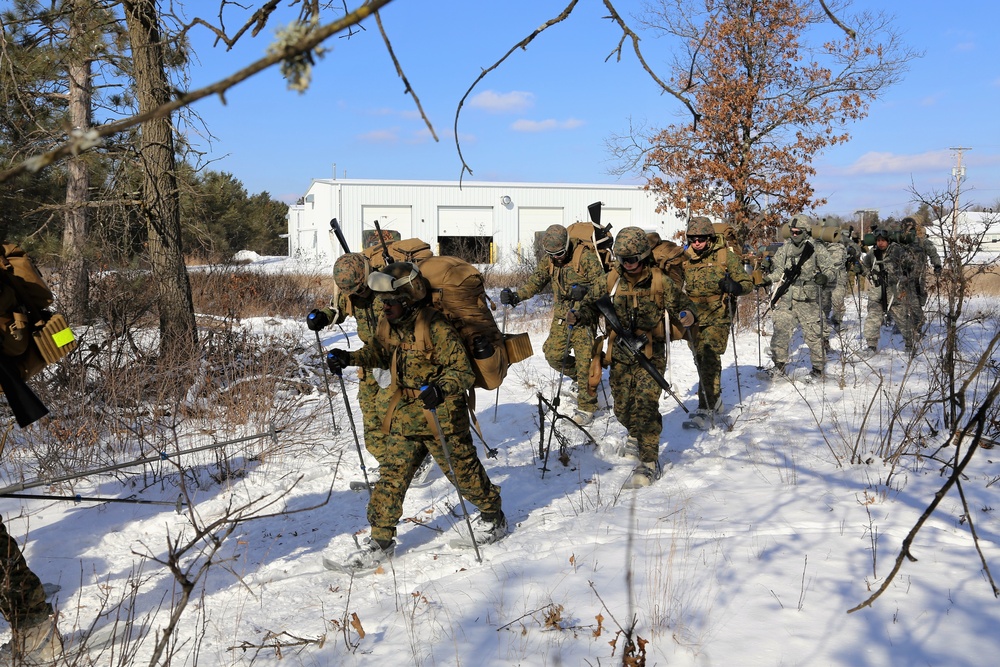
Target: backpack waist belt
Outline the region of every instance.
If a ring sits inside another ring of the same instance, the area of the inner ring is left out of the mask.
[[[707,303],[717,301],[723,298],[723,294],[712,294],[714,295],[700,296],[689,296],[690,300],[695,303]]]

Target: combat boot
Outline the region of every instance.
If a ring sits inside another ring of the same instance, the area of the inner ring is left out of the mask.
[[[63,653],[63,645],[62,638],[57,628],[55,613],[38,622],[12,631],[12,650],[15,657],[15,664],[35,666],[52,665]]]

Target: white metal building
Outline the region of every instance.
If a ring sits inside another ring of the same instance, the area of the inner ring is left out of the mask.
[[[382,229],[398,232],[401,238],[418,237],[430,243],[437,254],[456,254],[454,248],[479,248],[479,256],[471,259],[479,263],[511,261],[531,253],[536,236],[554,222],[565,225],[589,220],[588,205],[602,201],[601,225],[612,224],[612,233],[630,225],[659,232],[662,238],[671,238],[684,227],[684,221],[672,212],[658,214],[653,196],[638,186],[542,183],[465,182],[460,185],[457,181],[402,181],[347,179],[315,179],[306,193],[303,204],[290,206],[288,214],[289,256],[335,259],[342,251],[330,232],[330,221],[336,217],[352,252],[360,249],[377,221]]]

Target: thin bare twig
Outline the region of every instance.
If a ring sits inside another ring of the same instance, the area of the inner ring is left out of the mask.
[[[565,20],[571,13],[579,0],[571,0],[570,4],[556,17],[547,21],[525,38],[512,47],[495,63],[482,71],[459,101],[456,111],[454,123],[454,132],[457,151],[462,165],[459,180],[460,185],[466,170],[471,176],[473,172],[466,162],[462,153],[459,137],[458,124],[461,111],[465,101],[479,83],[492,71],[496,69],[517,49],[526,50],[528,44],[549,27]]]
[[[404,94],[408,94],[413,98],[418,110],[433,138],[435,142],[440,141],[428,117],[427,116],[417,95],[410,84],[395,54],[390,41],[384,29],[379,12],[375,12],[375,19],[381,35],[388,52],[392,60],[398,75],[402,80],[405,86]]]
[[[197,90],[180,93],[170,102],[148,111],[116,122],[94,127],[84,134],[71,136],[69,140],[46,152],[30,158],[0,173],[0,184],[25,171],[36,172],[66,157],[84,152],[98,144],[100,138],[110,136],[154,119],[163,117],[210,95],[218,94],[225,104],[224,93],[230,88],[258,73],[298,54],[310,52],[329,37],[360,22],[394,0],[368,0],[364,4],[339,20],[316,29],[297,42],[288,46],[282,52],[269,55],[215,83]]]

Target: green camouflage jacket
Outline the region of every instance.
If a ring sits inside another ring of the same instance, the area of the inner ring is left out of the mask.
[[[569,296],[572,285],[583,285],[587,287],[587,295],[575,307],[581,324],[592,325],[597,322],[597,312],[592,303],[605,293],[605,274],[598,255],[586,247],[580,248],[576,242],[571,240],[571,245],[568,251],[574,259],[561,266],[555,265],[548,255],[543,256],[536,268],[524,285],[517,290],[517,296],[523,300],[531,297],[538,293],[551,282],[554,296],[554,307],[553,318],[563,320],[573,304]],[[579,262],[574,261],[576,253],[579,253]]]
[[[753,288],[752,282],[745,270],[740,256],[728,248],[718,235],[711,245],[702,253],[698,255],[690,245],[683,253],[684,289],[694,304],[694,309],[699,325],[706,326],[717,324],[729,327],[730,319],[730,311],[719,287],[719,283],[727,273],[742,287],[744,294],[751,292]]]
[[[474,385],[475,377],[463,343],[458,333],[441,312],[430,306],[417,307],[410,316],[393,324],[383,322],[374,338],[359,350],[348,353],[351,364],[371,368],[388,368],[392,374],[393,383],[379,394],[379,401],[385,400],[383,432],[405,437],[435,435],[424,412],[423,403],[417,396],[423,387],[430,384],[438,385],[446,399],[436,410],[445,435],[467,431],[470,427],[468,411],[467,392]],[[428,329],[428,343],[425,348],[418,335],[418,328],[425,325]]]

